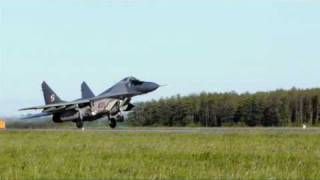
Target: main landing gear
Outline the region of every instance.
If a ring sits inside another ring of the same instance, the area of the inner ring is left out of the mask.
[[[84,113],[86,113],[82,110],[84,109],[78,109],[79,114],[79,118],[76,122],[76,125],[78,129],[83,129],[84,127],[84,121],[83,123],[84,117]]]
[[[80,120],[76,122],[76,124],[77,128],[82,129],[84,126],[84,124],[82,120]]]

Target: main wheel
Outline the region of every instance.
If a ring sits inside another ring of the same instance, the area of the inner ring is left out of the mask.
[[[109,120],[109,124],[110,128],[114,129],[115,127],[116,129],[117,123],[115,118],[110,118]]]
[[[83,121],[77,121],[76,124],[77,128],[82,129],[84,125]]]

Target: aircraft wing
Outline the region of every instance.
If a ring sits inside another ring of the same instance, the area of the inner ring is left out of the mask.
[[[36,106],[27,108],[20,109],[20,111],[29,110],[36,110],[43,109],[44,112],[51,112],[63,110],[68,109],[73,109],[77,107],[77,105],[90,103],[90,100],[88,99],[86,100],[81,100],[68,102],[52,104],[40,106]]]

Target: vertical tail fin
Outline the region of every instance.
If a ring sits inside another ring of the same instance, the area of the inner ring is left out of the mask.
[[[65,102],[63,101],[62,101],[58,95],[50,88],[48,84],[44,81],[42,84],[42,89],[44,97],[45,103],[46,104],[51,104]]]
[[[87,86],[86,82],[84,82],[81,84],[81,88],[82,98],[84,99],[88,98],[92,98],[96,96],[94,94],[88,85]]]

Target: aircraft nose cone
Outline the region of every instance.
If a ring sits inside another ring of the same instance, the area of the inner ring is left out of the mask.
[[[149,89],[150,91],[154,91],[160,87],[157,83],[155,83],[151,82],[149,85]]]
[[[144,82],[143,85],[139,86],[136,87],[136,89],[142,93],[148,93],[154,91],[160,87],[161,86],[156,83],[152,82]]]
[[[160,87],[159,85],[153,82],[146,82],[143,87],[144,87],[142,91],[146,93],[148,93],[154,91]]]

